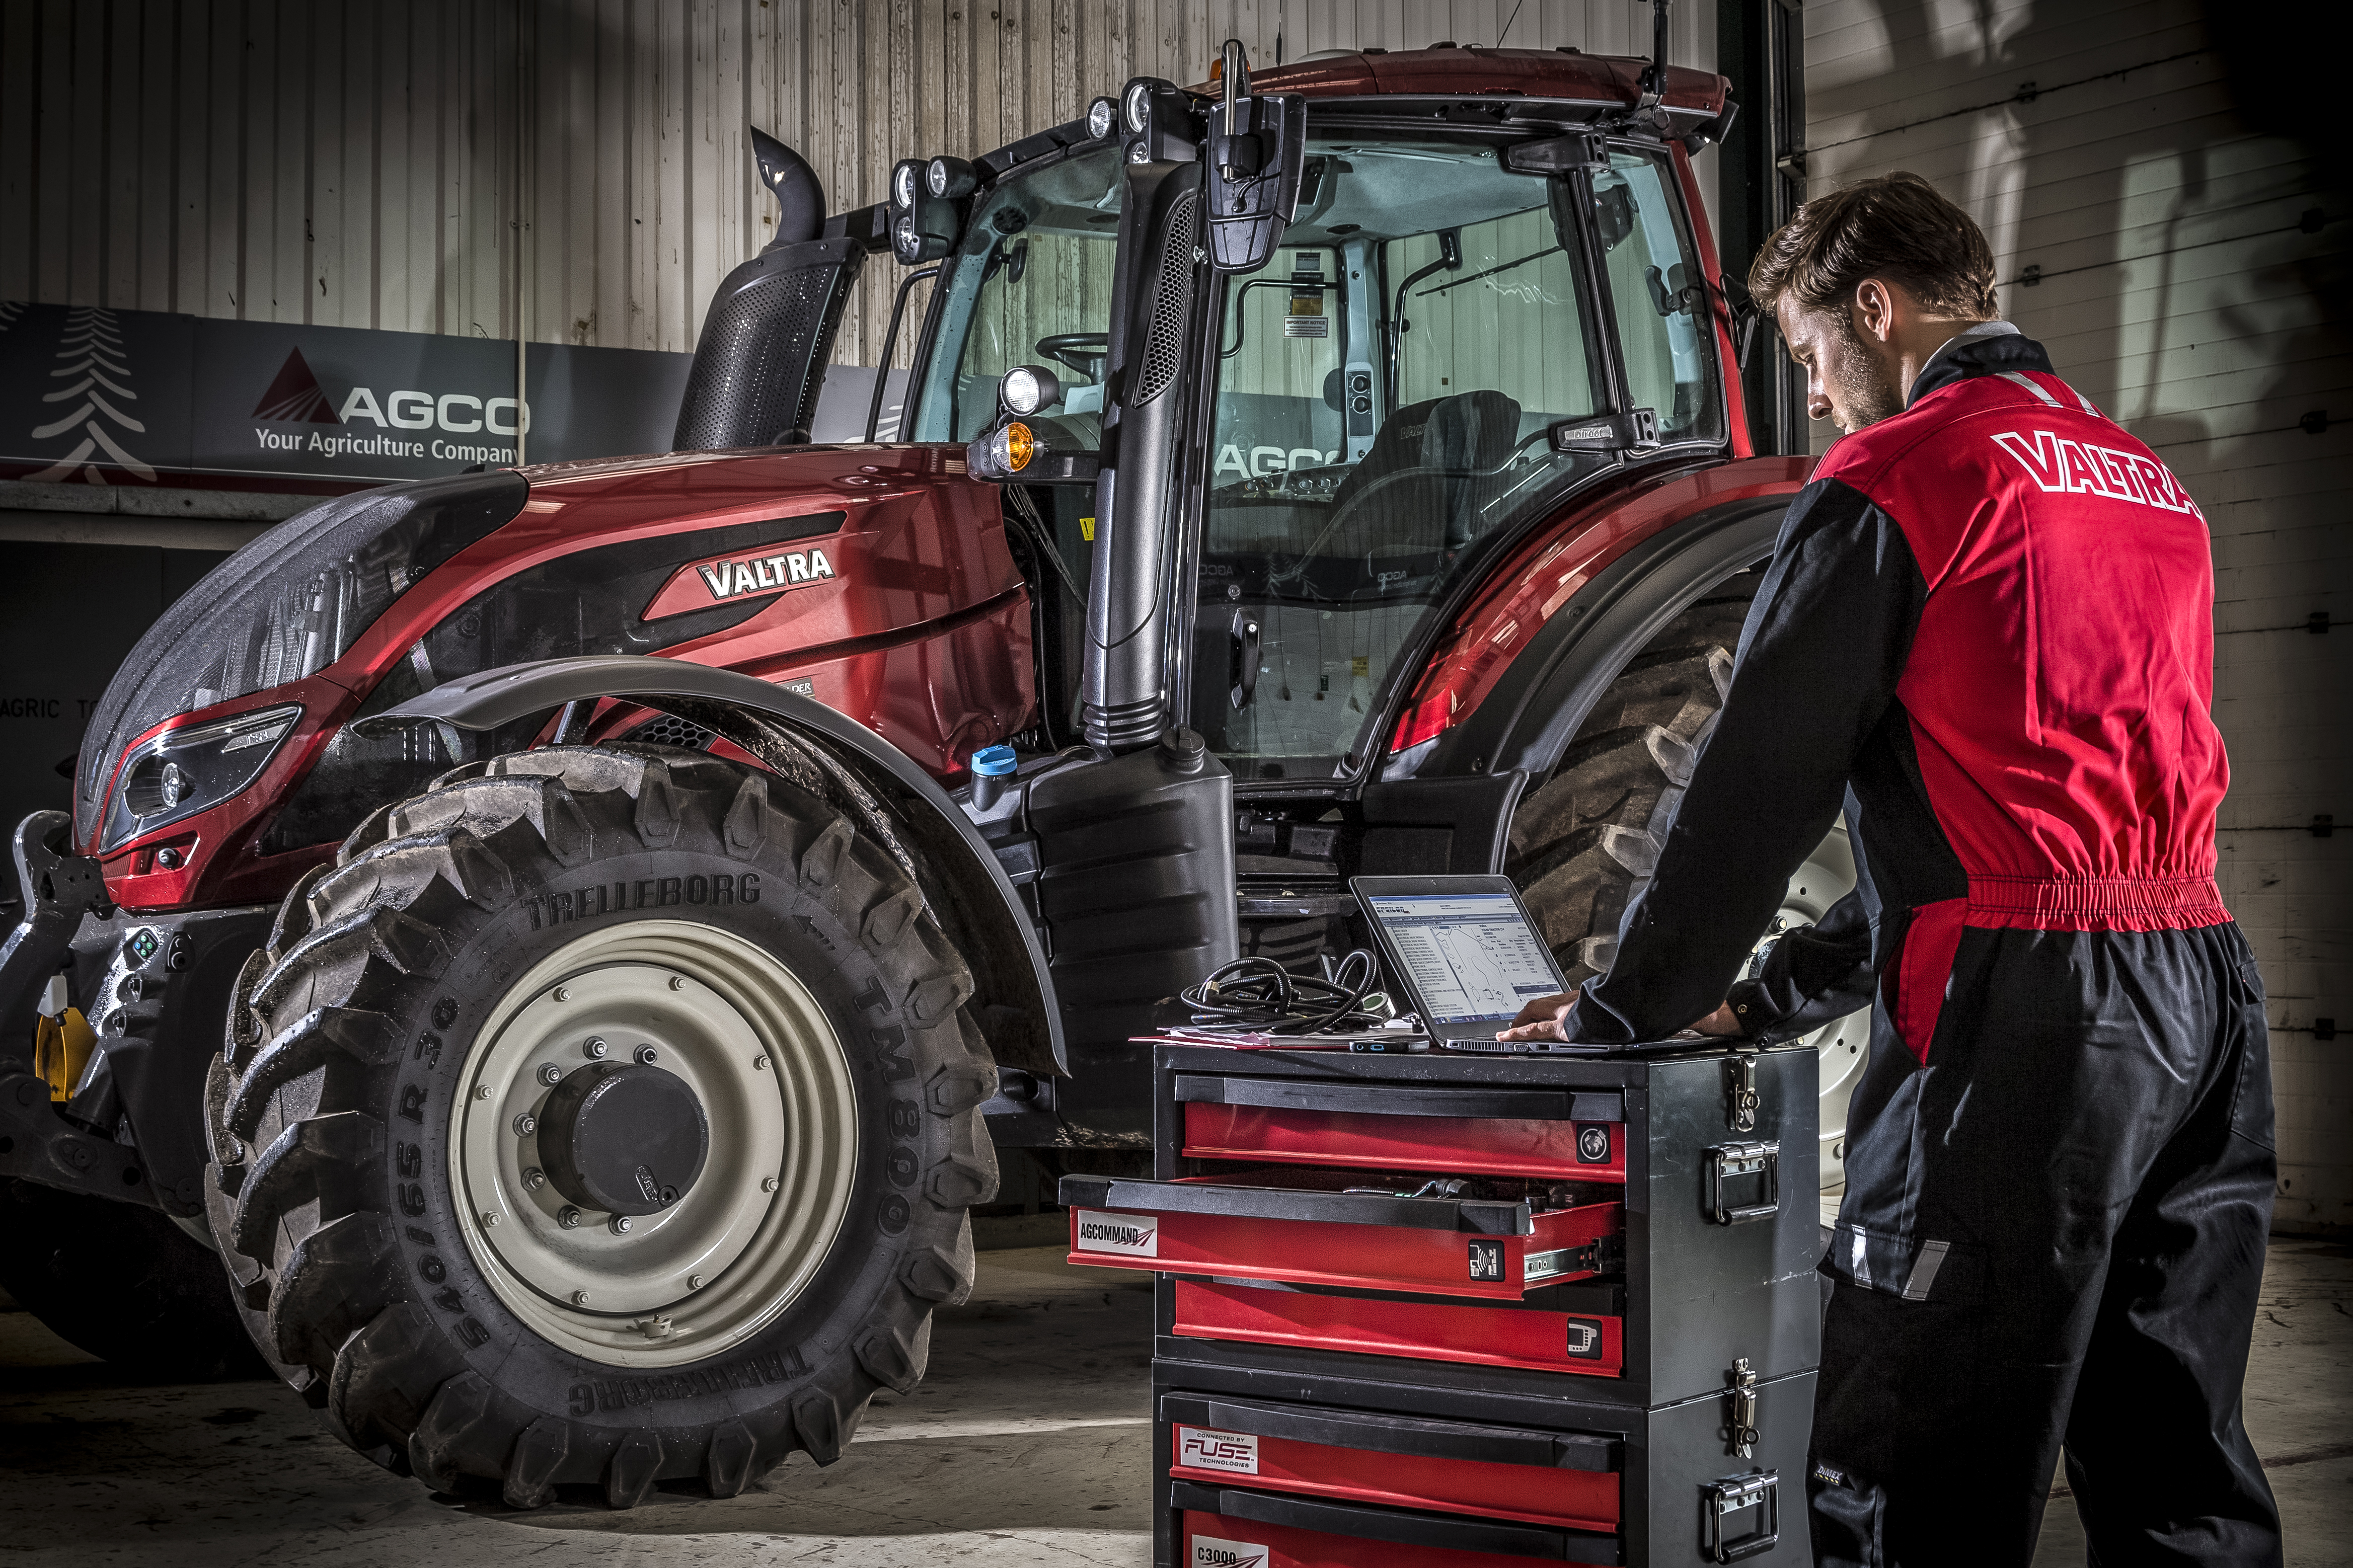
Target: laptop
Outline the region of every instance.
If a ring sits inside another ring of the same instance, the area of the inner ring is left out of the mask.
[[[1497,1054],[1529,1054],[1546,1051],[1592,1054],[1609,1047],[1554,1041],[1498,1042],[1494,1037],[1530,1001],[1570,989],[1507,876],[1359,876],[1349,882],[1377,937],[1387,978],[1419,1015],[1435,1044],[1446,1048]]]

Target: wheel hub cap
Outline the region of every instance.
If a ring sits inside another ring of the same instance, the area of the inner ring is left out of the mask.
[[[709,1121],[694,1090],[682,1079],[651,1064],[596,1063],[569,1076],[550,1097],[538,1141],[547,1176],[564,1195],[580,1208],[638,1216],[652,1215],[680,1201],[701,1175],[710,1150]]]

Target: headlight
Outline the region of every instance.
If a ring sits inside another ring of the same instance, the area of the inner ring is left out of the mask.
[[[1110,98],[1098,98],[1090,104],[1086,120],[1088,133],[1091,139],[1100,140],[1111,136],[1118,106]]]
[[[301,705],[292,704],[255,710],[203,724],[169,728],[133,749],[127,756],[107,816],[100,847],[102,854],[132,837],[195,815],[237,795],[259,774],[301,716]]]
[[[1022,365],[1012,368],[1001,378],[999,388],[1000,404],[1010,413],[1027,416],[1060,400],[1060,389],[1058,379],[1052,373],[1038,367]]]
[[[935,198],[959,200],[970,195],[977,186],[977,177],[972,164],[962,159],[940,156],[932,159],[926,166],[925,182],[932,195]]]
[[[1128,131],[1132,133],[1141,133],[1146,127],[1149,116],[1150,89],[1148,82],[1139,81],[1130,85],[1124,95],[1124,112]]]

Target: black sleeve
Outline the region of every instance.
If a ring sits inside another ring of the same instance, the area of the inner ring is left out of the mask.
[[[1570,1038],[1611,1044],[1662,1038],[1704,1016],[1725,998],[1751,948],[1782,902],[1789,876],[1830,831],[1859,752],[1894,699],[1926,596],[1926,585],[1901,527],[1860,492],[1834,479],[1808,486],[1794,501],[1744,630],[1728,695],[1672,822],[1648,889],[1627,909],[1609,973],[1586,987],[1569,1019]],[[1810,995],[1805,986],[1869,991],[1870,938],[1862,905],[1845,900],[1796,948],[1785,939],[1767,968],[1768,1005],[1786,1020]]]

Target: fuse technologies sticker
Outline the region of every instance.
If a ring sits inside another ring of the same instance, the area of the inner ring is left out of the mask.
[[[1157,1257],[1157,1221],[1150,1216],[1103,1213],[1081,1209],[1077,1213],[1077,1250],[1139,1257]]]
[[[1198,1534],[1191,1537],[1192,1548],[1187,1568],[1263,1568],[1270,1555],[1269,1548],[1261,1544],[1238,1542]]]
[[[1254,1476],[1259,1474],[1259,1437],[1255,1435],[1180,1426],[1176,1426],[1177,1461],[1181,1466]]]

